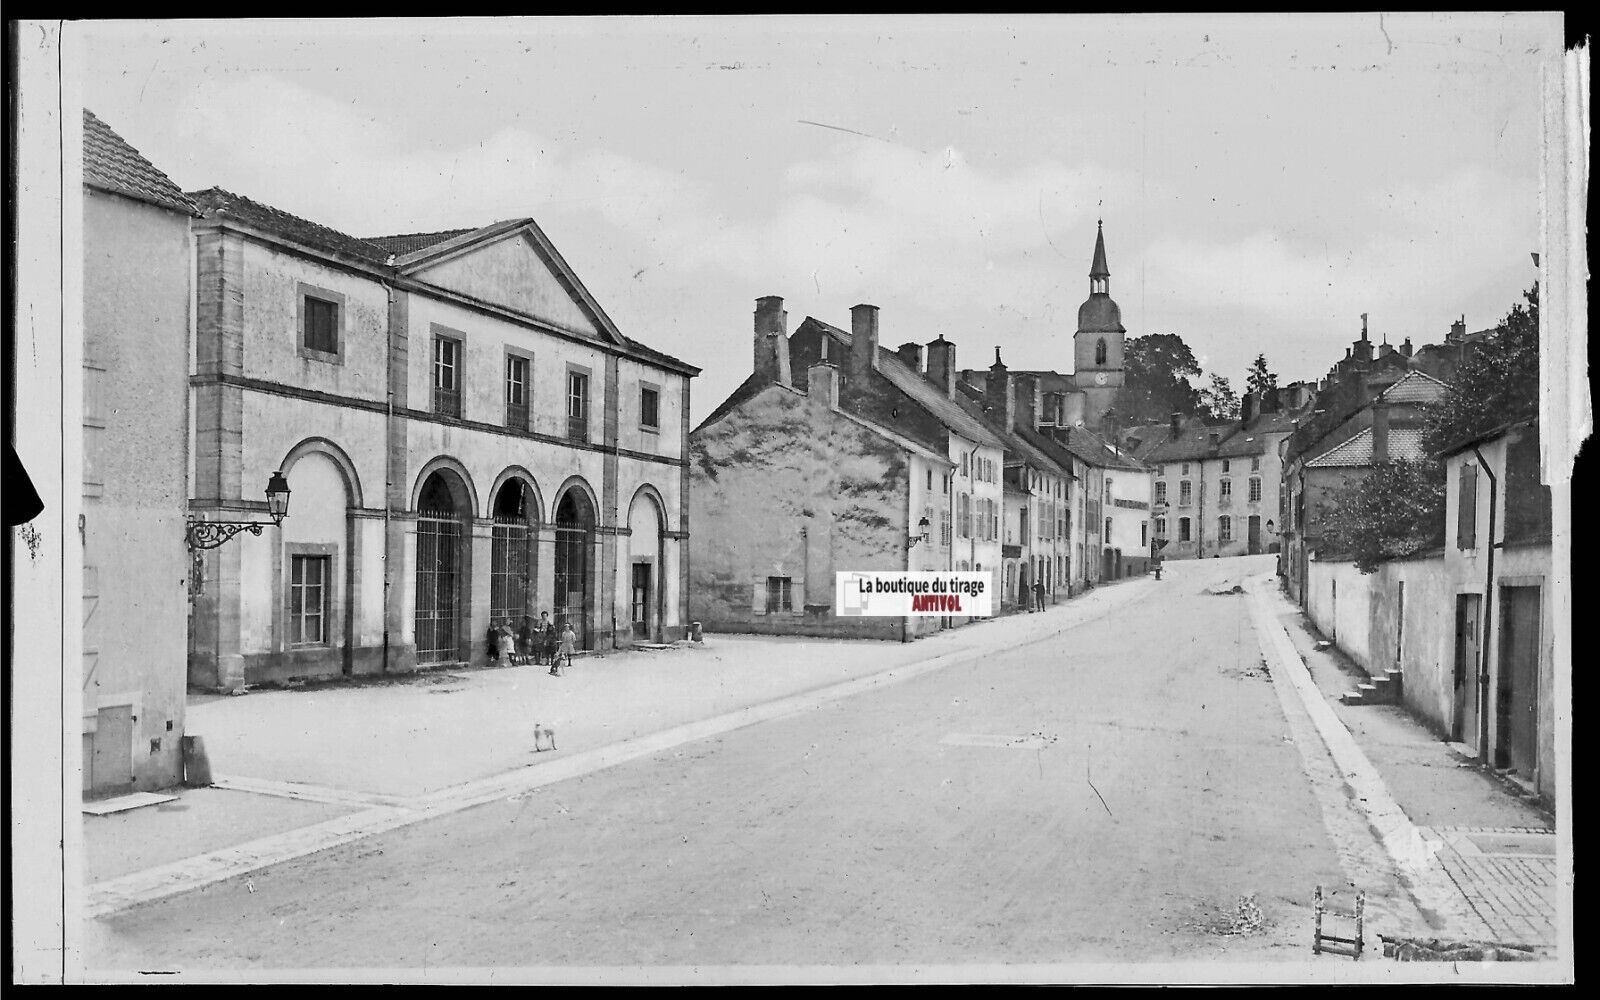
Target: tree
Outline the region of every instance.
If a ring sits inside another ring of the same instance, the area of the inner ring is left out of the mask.
[[[1189,347],[1176,334],[1151,334],[1129,339],[1124,347],[1124,384],[1118,395],[1117,405],[1123,427],[1144,423],[1165,423],[1171,413],[1193,414],[1200,410],[1199,395],[1189,380],[1201,377],[1201,369]]]
[[[1239,415],[1239,400],[1228,379],[1215,373],[1210,376],[1210,385],[1198,392],[1201,412],[1211,420],[1228,421],[1237,419]]]
[[[1263,353],[1257,356],[1247,375],[1247,392],[1262,394],[1267,390],[1276,389],[1278,384],[1278,377],[1268,369],[1267,362]]]
[[[1528,307],[1516,304],[1486,339],[1466,346],[1470,353],[1457,370],[1441,400],[1423,409],[1426,426],[1425,446],[1434,454],[1511,421],[1537,414],[1539,398],[1539,287],[1537,282],[1524,295]]]
[[[1445,533],[1445,468],[1442,462],[1427,459],[1419,461],[1398,460],[1375,466],[1365,477],[1334,492],[1317,512],[1322,525],[1322,551],[1330,557],[1353,560],[1361,573],[1373,573],[1382,562],[1442,546]]]

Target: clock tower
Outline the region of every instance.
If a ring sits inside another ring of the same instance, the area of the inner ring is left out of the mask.
[[[1074,339],[1074,386],[1085,395],[1084,420],[1091,428],[1098,429],[1105,412],[1114,406],[1117,394],[1124,381],[1123,361],[1125,330],[1121,322],[1119,306],[1109,296],[1109,278],[1102,224],[1098,229],[1090,275],[1090,296],[1079,308],[1077,329]]]

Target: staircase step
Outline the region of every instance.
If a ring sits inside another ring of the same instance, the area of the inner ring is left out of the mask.
[[[1365,703],[1362,692],[1356,691],[1347,691],[1340,696],[1341,702],[1347,705],[1357,705]]]

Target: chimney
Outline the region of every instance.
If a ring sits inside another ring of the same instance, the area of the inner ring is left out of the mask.
[[[1245,393],[1241,401],[1241,424],[1248,424],[1255,415],[1257,393],[1253,391]]]
[[[1447,339],[1451,343],[1456,343],[1464,339],[1466,332],[1466,327],[1463,315],[1459,320],[1452,322],[1450,332]]]
[[[1078,426],[1083,424],[1085,419],[1085,407],[1086,395],[1080,392],[1072,392],[1061,395],[1064,403],[1058,422],[1062,426]]]
[[[902,362],[914,372],[920,374],[922,370],[922,362],[923,354],[921,345],[915,342],[909,342],[899,346],[896,353]]]
[[[1380,399],[1374,402],[1372,409],[1372,452],[1374,464],[1381,464],[1389,461],[1389,406],[1387,400]]]
[[[1175,412],[1170,415],[1170,434],[1171,438],[1176,439],[1181,436],[1181,422],[1182,414]]]
[[[878,306],[859,304],[851,308],[852,328],[852,339],[849,361],[849,377],[864,388],[869,372],[876,367],[878,344]]]
[[[1407,336],[1399,349],[1401,354],[1409,359],[1413,354],[1413,348],[1409,336]]]
[[[791,386],[790,361],[787,336],[787,315],[783,307],[783,298],[776,296],[757,298],[754,319],[754,373],[765,380]]]
[[[942,335],[927,344],[927,363],[926,376],[928,380],[945,392],[948,397],[954,397],[956,373],[954,344],[945,340]]]
[[[1275,386],[1264,389],[1260,406],[1261,413],[1277,413],[1280,408],[1280,389]]]
[[[1017,421],[1031,430],[1037,430],[1042,421],[1043,409],[1043,397],[1039,376],[1030,374],[1018,376],[1015,380],[1016,412]]]
[[[989,411],[990,419],[998,423],[1005,431],[1010,431],[1015,423],[1015,398],[1009,372],[1001,360],[999,346],[995,350],[995,360],[989,371],[989,375],[985,387],[985,408]]]
[[[825,362],[818,362],[807,369],[808,380],[807,391],[808,397],[823,401],[831,410],[837,410],[839,405],[839,371],[836,365]]]

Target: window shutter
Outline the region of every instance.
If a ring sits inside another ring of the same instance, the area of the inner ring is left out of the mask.
[[[1461,467],[1457,533],[1458,547],[1462,549],[1476,549],[1475,533],[1477,514],[1476,508],[1477,490],[1477,467],[1465,461]]]
[[[757,581],[752,586],[752,594],[751,611],[753,615],[766,615],[766,589],[764,581]]]

